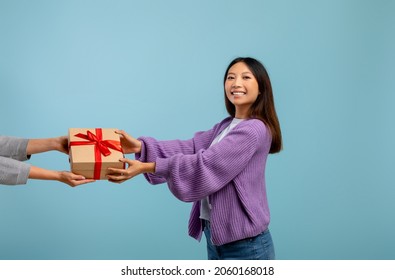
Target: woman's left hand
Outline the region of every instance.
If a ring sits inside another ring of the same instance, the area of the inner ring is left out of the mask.
[[[109,172],[109,175],[107,175],[109,181],[111,182],[118,183],[122,183],[140,174],[144,173],[151,172],[151,173],[155,171],[155,163],[147,163],[141,162],[137,160],[133,160],[125,158],[121,158],[120,161],[126,163],[127,163],[128,167],[126,169],[108,168]]]

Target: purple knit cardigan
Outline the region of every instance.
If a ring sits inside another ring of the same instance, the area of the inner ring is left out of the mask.
[[[211,143],[218,134],[230,124],[232,118],[228,117],[207,131],[197,132],[191,140],[180,140],[158,141],[150,137],[141,137],[142,147],[141,153],[136,154],[136,159],[145,162],[156,162],[156,169],[154,174],[143,174],[151,184],[158,184],[166,182],[171,192],[180,200],[193,203],[189,221],[189,235],[200,241],[202,233],[202,225],[199,218],[200,210],[200,200],[208,195],[211,206],[211,236],[213,244],[220,245],[246,238],[255,236],[267,229],[270,219],[265,182],[265,166],[271,143],[271,136],[269,131],[262,121],[255,119],[249,119],[240,123],[227,134],[220,142],[209,147]]]

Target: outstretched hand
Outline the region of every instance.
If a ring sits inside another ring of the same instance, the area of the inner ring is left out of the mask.
[[[124,131],[122,130],[116,130],[115,133],[119,134],[122,148],[124,154],[136,153],[140,153],[141,151],[141,142]]]
[[[140,174],[145,173],[153,173],[155,170],[155,163],[147,163],[141,162],[137,160],[133,160],[125,158],[121,158],[120,161],[125,163],[129,166],[125,169],[112,168],[108,168],[109,172],[108,179],[111,182],[118,183],[122,183]]]
[[[73,187],[88,183],[95,182],[95,180],[93,179],[87,179],[83,176],[81,175],[77,175],[73,173],[66,171],[61,171],[60,174],[59,181],[69,185],[69,186]]]

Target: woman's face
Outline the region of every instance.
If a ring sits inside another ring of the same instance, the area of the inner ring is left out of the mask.
[[[238,113],[244,115],[246,114],[251,106],[255,101],[260,93],[258,83],[254,76],[250,70],[244,62],[238,62],[231,67],[228,72],[226,78],[224,86],[226,95],[230,102],[235,105],[236,109],[236,118]]]

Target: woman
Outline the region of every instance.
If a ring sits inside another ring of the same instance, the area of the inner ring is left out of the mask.
[[[189,235],[200,241],[203,230],[206,236],[208,255],[208,259],[275,259],[274,248],[268,227],[270,218],[265,181],[265,166],[268,154],[280,152],[282,145],[281,130],[275,109],[270,79],[263,65],[255,59],[246,57],[233,60],[226,70],[224,80],[225,105],[230,116],[223,120],[208,131],[196,133],[192,139],[184,141],[179,140],[159,141],[149,137],[134,138],[123,131],[117,131],[121,136],[121,143],[125,153],[136,153],[136,160],[119,159],[128,163],[128,169],[111,169],[110,181],[121,183],[143,172],[148,181],[153,184],[167,182],[170,190],[180,200],[193,203],[189,224]]]
[[[64,171],[57,171],[49,170],[30,165],[24,162],[26,160],[33,154],[45,152],[52,150],[56,150],[61,152],[68,153],[68,141],[66,136],[61,137],[42,139],[27,139],[5,136],[0,136],[0,184],[9,185],[13,185],[26,184],[28,179],[56,180],[67,184],[74,187],[75,186],[95,181],[94,180],[86,179],[82,176]]]

